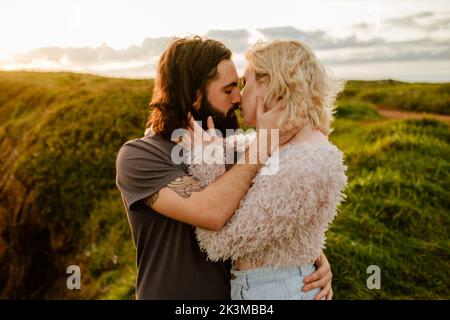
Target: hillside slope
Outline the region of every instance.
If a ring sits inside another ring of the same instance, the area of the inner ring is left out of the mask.
[[[121,212],[120,221],[124,218],[119,195],[115,189],[115,155],[121,145],[127,140],[140,135],[145,122],[152,83],[148,81],[110,79],[86,75],[59,73],[2,73],[0,77],[0,228],[2,240],[0,244],[0,297],[23,298],[52,297],[66,294],[65,272],[69,264],[83,264],[77,256],[85,250],[86,240],[90,235],[94,241],[101,238],[102,233],[109,233],[108,226],[99,225],[97,229],[92,231],[94,216],[106,199],[112,200],[104,214],[112,214],[110,221],[116,221],[110,209],[115,208]],[[127,230],[123,240],[130,244],[130,237]]]
[[[116,79],[66,73],[0,72],[0,298],[98,298],[125,299],[134,297],[135,265],[135,251],[120,196],[115,187],[115,157],[120,146],[127,140],[141,136],[148,111],[152,81]],[[450,130],[447,124],[430,120],[395,121],[382,119],[369,101],[353,100],[344,94],[331,139],[344,151],[349,169],[348,197],[328,234],[327,254],[333,269],[335,298],[340,299],[370,299],[429,298],[448,299],[450,295],[449,189],[450,155]],[[82,290],[69,292],[66,287],[66,267],[73,264],[80,265],[82,272]],[[366,289],[367,267],[374,264],[380,266],[382,275],[381,290]],[[360,92],[354,91],[350,96],[359,96]]]

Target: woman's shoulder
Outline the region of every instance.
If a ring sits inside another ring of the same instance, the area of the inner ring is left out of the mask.
[[[335,145],[330,142],[323,143],[319,143],[304,141],[300,142],[293,142],[281,147],[279,151],[281,157],[286,158],[283,160],[291,160],[294,158],[304,160],[313,160],[315,161],[319,159],[327,160],[338,159],[343,159],[343,153]]]
[[[279,169],[277,174],[292,176],[307,174],[311,174],[314,172],[321,174],[330,169],[335,170],[346,170],[344,163],[344,155],[334,144],[330,143],[293,142],[279,148],[279,152],[273,155],[271,161],[278,162]]]

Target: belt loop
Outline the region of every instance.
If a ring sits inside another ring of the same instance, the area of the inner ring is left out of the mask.
[[[301,276],[304,277],[306,276],[307,272],[307,266],[305,265],[301,265],[300,268]]]
[[[306,264],[301,266],[302,276],[306,276],[314,272],[316,269],[314,265],[315,264]]]
[[[243,286],[239,286],[239,294],[240,300],[245,300],[243,296],[244,287]]]
[[[245,288],[247,291],[249,287],[248,284],[248,274],[246,273],[245,272],[243,281],[244,283]]]

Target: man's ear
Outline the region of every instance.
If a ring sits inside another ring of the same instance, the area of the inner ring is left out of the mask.
[[[196,93],[196,98],[192,105],[197,112],[200,108],[202,101],[202,94],[200,90],[197,90]]]

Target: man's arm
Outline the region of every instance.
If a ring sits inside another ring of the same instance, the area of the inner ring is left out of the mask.
[[[145,199],[145,203],[156,211],[173,219],[178,220],[196,226],[212,230],[220,230],[226,223],[234,213],[239,206],[241,200],[245,195],[250,187],[253,179],[257,173],[260,166],[259,160],[257,164],[237,164],[211,184],[202,190],[194,179],[189,176],[184,176],[176,179],[160,190],[151,196]],[[246,155],[257,147],[255,142],[246,152],[244,156]]]
[[[320,292],[315,296],[315,300],[320,300],[324,298],[327,300],[331,300],[333,296],[332,286],[332,280],[333,276],[331,271],[331,267],[323,251],[317,260],[316,259],[315,265],[317,270],[303,279],[304,283],[303,291],[307,291],[312,290],[316,288],[320,288]]]
[[[145,200],[145,203],[158,212],[173,219],[211,230],[220,230],[230,218],[239,206],[241,200],[249,190],[252,181],[264,161],[277,146],[270,139],[258,144],[258,134],[247,150],[241,156],[246,161],[240,161],[213,183],[201,191],[198,185],[192,177],[186,176],[174,181]],[[277,106],[266,112],[262,97],[257,97],[257,129],[275,129],[279,118],[283,114],[282,101],[277,102]],[[295,128],[288,131],[280,131],[279,142],[283,144],[287,141],[299,130]],[[190,116],[189,121],[191,129],[200,126]],[[250,164],[250,155],[259,155],[251,160],[256,160],[256,164]],[[214,129],[212,117],[209,121],[211,125],[210,129]]]

